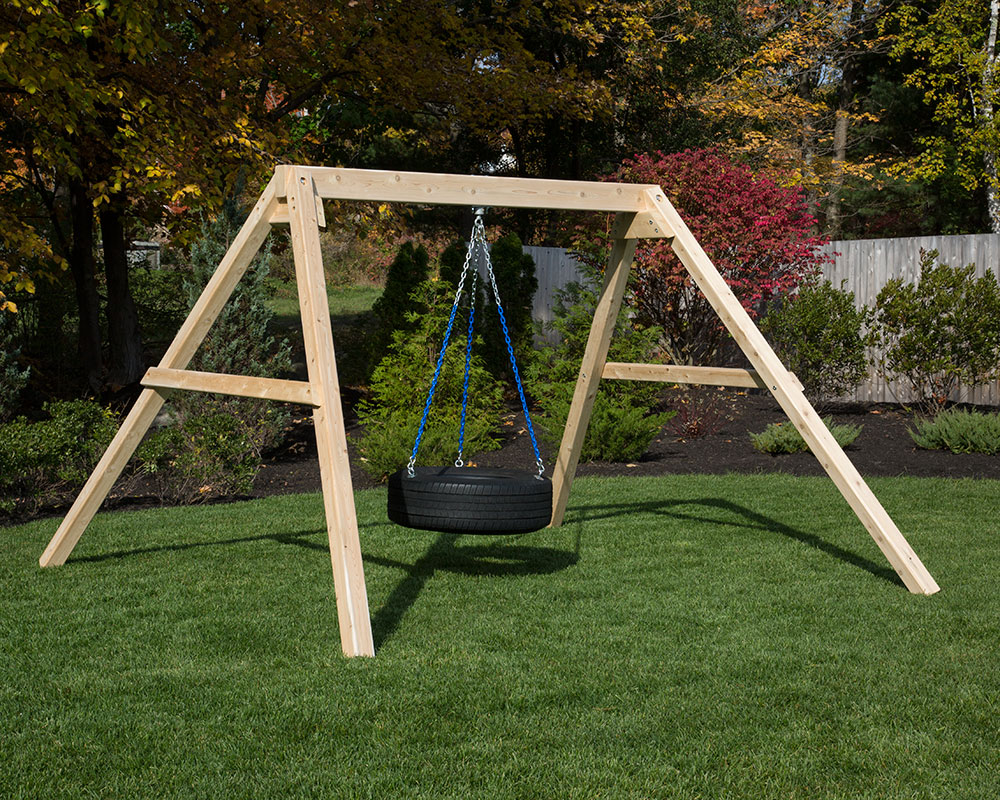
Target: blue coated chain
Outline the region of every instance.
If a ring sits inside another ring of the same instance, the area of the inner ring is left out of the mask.
[[[428,418],[447,350],[453,326],[463,291],[466,277],[470,269],[470,264],[473,248],[470,244],[452,306],[448,323],[430,387],[416,437],[407,466],[408,477],[414,477],[414,469],[416,458]]]
[[[478,271],[473,263],[473,256],[478,246],[482,246],[489,282],[497,307],[503,333],[521,404],[536,460],[539,479],[544,474],[544,466],[539,450],[501,302],[486,240],[483,219],[484,209],[477,209],[472,234],[446,330],[415,441],[407,467],[408,475],[413,478],[416,459],[442,368],[467,275],[473,274],[467,335],[461,419],[456,467],[465,466],[462,458],[467,410],[475,309],[475,297],[477,289]]]
[[[456,468],[464,466],[463,457],[465,427],[466,423],[472,348],[474,333],[474,323],[478,278],[478,271],[474,271],[470,294],[470,306],[468,322],[463,389],[461,418],[459,431],[458,454],[455,464]]]
[[[544,472],[544,464],[540,454],[525,395],[514,353],[491,262],[487,253],[486,260],[489,281],[497,307],[503,333],[522,408],[534,453],[538,470],[538,477],[541,478]]]

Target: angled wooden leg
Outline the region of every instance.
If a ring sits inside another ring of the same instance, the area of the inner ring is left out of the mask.
[[[652,192],[651,207],[658,210],[661,224],[672,232],[674,250],[764,382],[907,587],[912,593],[933,594],[940,588],[829,431],[791,375],[784,366],[676,211],[661,192]]]
[[[160,362],[161,367],[182,368],[187,365],[270,231],[270,218],[277,207],[274,178],[272,179]],[[39,560],[41,566],[56,566],[64,564],[163,405],[166,397],[152,389],[145,388]]]
[[[347,656],[374,655],[374,650],[342,408],[318,230],[318,202],[312,177],[292,168],[287,186],[287,199],[309,377],[313,402],[317,405],[314,418],[330,550],[334,576],[342,650]]]
[[[605,280],[596,308],[557,459],[553,469],[553,513],[550,525],[556,527],[562,523],[572,482],[575,474],[600,381],[606,362],[610,342],[623,298],[637,242],[634,238],[619,238],[629,228],[636,214],[624,213],[617,217],[614,228],[615,239],[605,275]]]

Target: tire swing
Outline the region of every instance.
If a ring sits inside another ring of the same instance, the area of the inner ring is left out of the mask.
[[[388,480],[388,517],[403,527],[447,533],[496,535],[526,533],[546,527],[552,519],[552,483],[544,474],[544,468],[533,428],[489,254],[483,220],[484,209],[477,209],[471,237],[443,342],[410,458],[406,467],[392,474]],[[512,369],[536,460],[537,472],[465,466],[462,456],[465,428],[478,275],[476,251],[481,253],[486,269],[486,282],[496,304]],[[458,455],[453,466],[416,466],[416,458],[429,414],[459,305],[467,279],[471,283],[461,418],[458,439]]]

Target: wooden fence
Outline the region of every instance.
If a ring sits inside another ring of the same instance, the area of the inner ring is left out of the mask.
[[[977,277],[991,270],[1000,280],[1000,234],[976,234],[972,235],[922,237],[834,242],[823,249],[834,255],[834,262],[826,267],[824,274],[833,284],[854,292],[857,305],[872,305],[878,292],[890,278],[899,277],[915,283],[919,274],[921,251],[938,250],[938,261],[954,266],[975,263]],[[575,260],[561,248],[525,247],[525,252],[531,254],[535,260],[539,286],[533,301],[533,312],[536,320],[551,321],[556,289],[580,278]],[[873,369],[868,378],[849,399],[867,403],[907,401],[911,399],[903,386],[883,380]],[[951,399],[985,405],[1000,406],[1000,381],[973,388],[963,387]]]

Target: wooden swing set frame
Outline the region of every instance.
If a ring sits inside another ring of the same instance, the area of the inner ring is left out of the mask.
[[[771,392],[907,587],[913,593],[930,595],[940,588],[804,396],[800,383],[782,364],[659,186],[291,166],[279,166],[158,366],[147,370],[140,396],[40,558],[41,567],[64,564],[170,394],[181,389],[299,403],[313,409],[342,648],[347,656],[375,655],[318,231],[325,226],[323,199],[615,212],[612,249],[554,470],[552,527],[561,525],[600,380],[605,378],[764,388]],[[755,369],[749,370],[607,362],[607,353],[638,239],[665,238]],[[186,368],[273,226],[290,226],[309,381],[291,381],[190,371]]]

